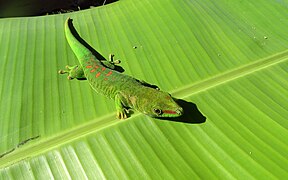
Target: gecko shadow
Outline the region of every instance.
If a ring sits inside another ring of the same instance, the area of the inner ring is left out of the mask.
[[[155,118],[157,119],[170,121],[177,122],[193,124],[198,124],[206,122],[206,117],[201,113],[197,107],[197,105],[191,102],[188,102],[184,100],[180,99],[174,99],[177,103],[178,105],[182,107],[184,112],[182,116],[174,118]]]
[[[88,49],[90,50],[95,57],[99,60],[108,60],[104,57],[97,51],[92,47],[83,39],[82,39],[78,33],[73,25],[72,20],[73,19],[69,19],[68,21],[68,25],[71,31],[71,32],[78,41]],[[121,66],[115,65],[115,69],[113,69],[119,72],[122,73],[125,71]],[[81,80],[86,80],[84,79],[78,79]]]

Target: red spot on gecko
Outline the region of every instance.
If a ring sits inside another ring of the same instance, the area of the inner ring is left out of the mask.
[[[101,74],[102,73],[98,72],[95,77],[98,78]]]
[[[98,66],[97,64],[94,68],[96,69],[100,67]]]
[[[107,76],[109,76],[114,72],[110,71],[105,75]]]
[[[177,112],[172,110],[163,110],[163,113],[168,114],[177,114]]]
[[[102,67],[102,71],[103,71],[107,68],[104,67]]]
[[[92,68],[94,66],[89,65],[87,66],[85,67],[87,68]]]
[[[92,73],[96,71],[96,69],[93,69],[89,72]]]

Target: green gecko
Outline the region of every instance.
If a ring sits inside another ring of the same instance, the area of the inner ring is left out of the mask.
[[[113,55],[111,55],[109,61],[104,60],[99,60],[93,55],[91,51],[75,38],[71,31],[69,25],[73,26],[71,18],[67,18],[65,25],[65,35],[69,45],[79,61],[81,65],[70,66],[66,66],[66,70],[60,70],[58,74],[63,74],[68,73],[68,79],[87,79],[91,87],[97,92],[115,100],[117,115],[116,117],[120,119],[126,119],[130,108],[152,117],[177,117],[183,115],[183,108],[177,104],[169,93],[161,91],[158,87],[136,79],[130,76],[126,75],[114,70],[115,66],[119,61],[113,61]]]

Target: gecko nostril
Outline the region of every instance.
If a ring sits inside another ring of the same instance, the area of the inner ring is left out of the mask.
[[[183,108],[180,108],[176,110],[176,113],[180,115],[184,114],[183,113]]]

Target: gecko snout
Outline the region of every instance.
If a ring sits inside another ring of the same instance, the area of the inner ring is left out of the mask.
[[[179,107],[176,111],[176,112],[178,115],[182,115],[184,112],[182,107]]]

